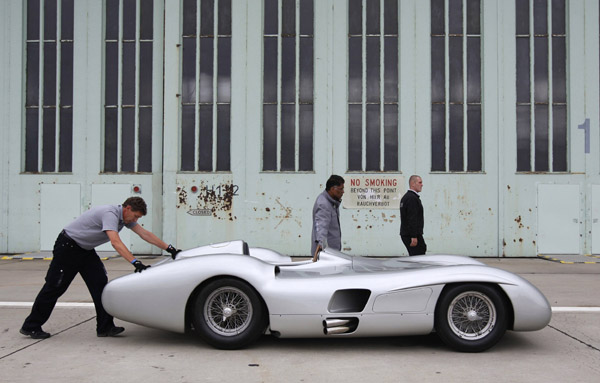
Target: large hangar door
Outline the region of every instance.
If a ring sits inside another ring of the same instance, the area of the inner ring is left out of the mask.
[[[580,197],[579,193],[580,189],[579,185],[538,184],[538,201],[537,205],[538,215],[538,254],[580,254]]]

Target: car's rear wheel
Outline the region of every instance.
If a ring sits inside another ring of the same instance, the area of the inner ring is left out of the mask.
[[[438,334],[443,341],[452,348],[465,352],[481,352],[495,345],[503,336],[507,327],[507,310],[505,301],[500,293],[493,287],[481,284],[465,284],[450,287],[443,292],[438,302],[435,314],[435,327]]]
[[[195,331],[208,343],[215,347],[222,349],[234,349],[241,348],[258,339],[266,331],[267,317],[262,300],[253,288],[243,281],[231,278],[226,278],[213,281],[203,288],[197,297],[194,304],[193,321]]]

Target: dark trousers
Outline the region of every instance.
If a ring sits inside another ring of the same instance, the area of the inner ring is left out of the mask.
[[[97,332],[104,332],[114,326],[113,318],[104,310],[101,300],[102,292],[108,281],[107,274],[103,264],[94,249],[86,250],[77,245],[74,241],[61,232],[56,240],[53,251],[53,258],[49,266],[44,285],[38,294],[32,308],[31,314],[26,318],[22,327],[26,330],[40,330],[42,325],[49,319],[59,297],[63,295],[77,274],[80,273],[92,297],[96,310]]]
[[[412,247],[410,245],[412,237],[408,236],[401,236],[402,241],[405,245],[408,251],[409,255],[410,256],[419,255],[423,255],[426,253],[427,247],[422,235],[420,235],[416,237],[418,242],[416,246]]]

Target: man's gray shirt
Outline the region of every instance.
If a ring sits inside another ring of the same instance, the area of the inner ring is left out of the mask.
[[[318,244],[336,249],[341,251],[341,232],[339,216],[339,208],[340,202],[332,198],[327,191],[323,191],[316,199],[313,209],[313,219],[312,236],[311,257],[315,252]]]
[[[125,226],[131,229],[137,225],[135,222],[125,225],[123,218],[123,209],[121,205],[100,205],[92,208],[84,213],[64,228],[65,233],[81,247],[86,250],[90,250],[109,241],[109,239],[105,231],[109,230],[119,232]]]

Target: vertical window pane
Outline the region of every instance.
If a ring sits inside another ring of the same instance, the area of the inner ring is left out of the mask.
[[[217,159],[216,170],[219,171],[231,171],[230,160],[231,137],[230,120],[231,122],[230,110],[231,106],[228,104],[221,104],[217,106]]]
[[[445,104],[432,104],[432,135],[431,139],[432,151],[432,171],[446,171],[445,159],[446,155],[445,136],[446,138],[445,119]]]
[[[467,102],[477,103],[481,101],[481,60],[480,37],[467,37],[467,44]]]
[[[516,35],[529,35],[529,0],[515,0],[515,5],[516,27]]]
[[[278,0],[264,0],[264,35],[276,35],[278,32]]]
[[[119,35],[119,0],[106,0],[106,24],[105,28],[106,30],[106,40],[117,40]]]
[[[139,105],[152,105],[152,88],[153,84],[152,77],[153,67],[152,54],[153,56],[152,47],[152,42],[141,42],[140,47],[139,79]]]
[[[182,16],[183,24],[183,36],[196,36],[196,26],[197,4],[197,0],[183,0],[183,12]]]
[[[300,0],[300,35],[313,35],[313,17],[314,9],[313,0]]]
[[[104,144],[105,148],[104,153],[104,171],[109,172],[117,172],[117,155],[118,146],[117,148],[118,122],[118,110],[115,108],[105,108],[105,115]]]
[[[481,131],[482,133],[481,124],[481,105],[468,105],[467,110],[467,171],[480,171],[483,169],[482,164],[482,140]]]
[[[44,8],[44,40],[56,40],[57,34],[57,0],[45,0],[43,4]]]
[[[549,145],[548,105],[535,105],[535,171],[549,171],[549,151],[548,143]]]
[[[529,38],[517,38],[516,45],[516,73],[517,103],[530,103],[530,57]]]
[[[566,48],[565,37],[552,37],[552,64],[553,102],[558,103],[567,103],[566,86]]]
[[[300,70],[299,79],[299,99],[300,103],[305,103],[309,102],[312,103],[313,97],[313,78],[314,74],[313,63],[313,38],[301,38],[300,43],[299,72]]]
[[[287,37],[282,39],[281,68],[281,102],[294,102],[296,91],[295,86],[296,60],[295,56],[296,49],[295,38],[291,38]]]
[[[299,107],[299,118],[300,122],[299,133],[299,171],[309,171],[313,170],[313,104],[301,104]]]
[[[480,0],[466,0],[466,9],[467,15],[466,24],[467,34],[475,34],[479,35],[481,30],[480,21]]]
[[[548,64],[548,38],[544,37],[536,37],[534,40],[535,57],[534,64],[534,78],[535,84],[534,99],[536,103],[549,103]]]
[[[553,108],[553,138],[552,142],[553,146],[552,150],[553,166],[552,170],[556,172],[562,172],[567,171],[567,109],[565,105],[555,105]]]
[[[398,171],[398,116],[398,104],[386,104],[384,107],[384,151],[384,171]]]
[[[445,9],[444,0],[431,0],[431,35],[445,35]]]
[[[348,17],[349,35],[362,35],[362,0],[349,0],[348,8],[349,12]]]
[[[123,40],[135,40],[136,36],[136,0],[122,0],[123,16]]]
[[[351,105],[348,106],[348,149],[348,170],[353,171],[362,170],[362,105]]]
[[[367,79],[367,102],[380,102],[380,41],[379,37],[367,37],[367,59],[366,63],[367,71],[366,75]]]
[[[183,105],[182,108],[181,137],[181,162],[180,167],[182,171],[192,171],[195,169],[194,162],[195,154],[194,156],[195,130],[195,110],[194,105]]]
[[[219,9],[219,16],[218,31],[219,35],[231,35],[232,27],[231,0],[220,0],[218,5]]]
[[[277,102],[277,38],[271,37],[264,37],[264,52],[263,75],[263,101],[266,103]]]
[[[31,109],[26,109],[26,120],[25,139],[26,143],[25,150],[25,172],[34,172],[38,171],[38,132],[39,110],[30,108]]]
[[[182,66],[182,103],[194,103],[196,100],[196,46],[194,38],[184,38],[183,41]]]
[[[144,107],[139,109],[139,158],[138,171],[143,172],[152,172],[152,108],[148,107]]]
[[[565,34],[566,32],[565,19],[566,21],[566,13],[565,0],[552,0],[552,34]]]
[[[60,110],[60,126],[59,149],[60,147],[59,156],[59,172],[72,172],[72,108],[64,108]]]
[[[281,106],[281,171],[295,171],[295,105],[285,104]]]
[[[381,117],[380,114],[380,104],[367,104],[366,145],[366,171],[380,171],[380,121]]]
[[[296,27],[295,22],[295,11],[296,9],[295,0],[282,0],[282,36],[294,36]]]
[[[27,40],[39,40],[40,14],[40,0],[27,0]]]
[[[121,139],[122,143],[121,150],[121,171],[128,172],[135,172],[135,109],[132,107],[122,108],[122,118]]]
[[[384,5],[385,9],[384,16],[384,35],[398,35],[398,4],[397,0],[383,0],[385,1]]]
[[[380,34],[380,0],[370,0],[366,2],[366,31],[367,35],[373,35]]]
[[[219,37],[218,42],[218,61],[217,94],[217,102],[231,103],[231,37]]]
[[[531,160],[530,156],[531,138],[531,121],[530,119],[531,109],[530,105],[517,105],[516,110],[517,108],[517,171],[531,171]]]
[[[43,98],[43,105],[47,106],[56,105],[56,66],[57,62],[56,51],[56,42],[46,42],[44,45],[44,75]]]
[[[136,50],[135,43],[132,42],[128,43],[123,43],[122,62],[122,105],[135,105],[135,100],[136,76],[135,77],[136,63]]]
[[[448,24],[450,34],[463,34],[463,13],[462,4],[463,0],[448,0]]]
[[[55,145],[56,129],[56,108],[48,108],[43,110],[43,130],[42,153],[42,172],[55,172],[55,153],[56,149]]]
[[[198,171],[212,171],[213,167],[213,110],[212,105],[200,105],[199,110],[199,132],[198,155]]]
[[[153,0],[141,0],[140,3],[140,40],[151,40],[153,37]]]
[[[384,41],[385,47],[385,51],[384,58],[385,62],[384,73],[385,84],[384,93],[384,102],[398,102],[398,50],[398,37],[385,37]]]
[[[214,0],[201,0],[201,21],[200,32],[201,36],[207,36],[214,37]]]
[[[267,171],[271,170],[272,171],[277,170],[277,105],[264,104],[263,109],[263,170]]]
[[[432,37],[431,42],[431,98],[432,102],[445,102],[445,62],[444,37]]]
[[[464,161],[463,155],[464,153],[463,146],[464,139],[463,116],[463,105],[456,105],[450,104],[449,129],[449,171],[464,171],[463,165]]]
[[[548,35],[548,29],[547,0],[533,0],[534,14],[534,35]]]
[[[202,37],[200,40],[200,76],[199,81],[200,99],[199,101],[203,103],[213,103],[213,84],[214,62],[213,58],[214,56],[214,39],[211,37]]]
[[[452,102],[463,103],[463,48],[462,37],[450,37],[449,40],[449,101]]]
[[[73,40],[74,16],[74,0],[62,0],[61,19],[61,40]]]
[[[348,97],[349,102],[362,102],[362,38],[358,37],[351,37],[349,40],[349,52]]]
[[[27,58],[26,89],[26,106],[35,106],[39,105],[39,57],[39,43],[27,43]]]
[[[61,43],[61,65],[60,100],[60,106],[71,106],[73,103],[73,42]]]

